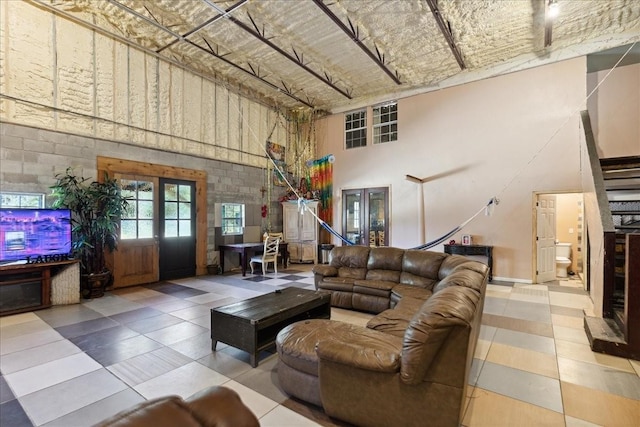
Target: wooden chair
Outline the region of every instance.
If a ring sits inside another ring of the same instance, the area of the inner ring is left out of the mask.
[[[273,262],[274,266],[275,273],[277,274],[277,268],[280,238],[276,237],[268,237],[264,242],[264,252],[260,255],[253,256],[250,260],[251,273],[254,274],[254,263],[261,263],[263,275],[267,275],[266,274],[268,263]]]
[[[284,241],[284,233],[282,232],[277,233],[273,232],[269,232],[268,235],[268,237],[274,237],[279,238],[281,242]],[[278,258],[280,261],[282,257],[280,253],[278,251]]]

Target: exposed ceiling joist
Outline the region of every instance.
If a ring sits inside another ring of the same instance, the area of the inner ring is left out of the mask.
[[[401,85],[402,83],[396,73],[392,72],[387,66],[382,56],[378,51],[375,55],[368,47],[363,44],[355,30],[346,26],[324,3],[323,0],[313,0],[314,3],[341,29],[380,67],[396,84]]]
[[[294,56],[290,54],[278,46],[255,29],[253,29],[236,18],[232,16],[227,16],[228,19],[236,25],[277,52],[309,73],[321,81],[347,98],[352,99],[351,95],[346,91],[337,86],[327,77],[321,75],[303,63],[302,57]],[[253,23],[253,18],[249,17]],[[211,4],[208,1],[207,4]]]
[[[227,17],[227,15],[246,3],[249,0],[241,0],[227,9],[220,11],[218,8],[219,13],[213,17],[207,20],[189,31],[182,35],[183,39],[201,30],[207,26],[223,18]],[[159,53],[163,50],[171,46],[181,39],[174,39],[173,41],[159,49],[156,51]]]
[[[453,54],[461,69],[464,70],[466,66],[463,59],[461,54],[455,42],[451,31],[449,22],[444,20],[437,6],[437,0],[425,0],[431,10],[432,14],[438,25],[450,48]]]
[[[211,48],[210,44],[203,38],[208,47],[208,49],[190,40],[185,39],[186,42],[199,49],[209,54],[235,68],[260,81],[278,92],[283,94],[311,108],[315,107],[310,101],[302,99],[294,94],[292,89],[285,84],[282,80],[283,88],[280,87],[268,81],[259,75],[249,63],[251,69],[249,70],[229,60]]]
[[[21,3],[52,11],[58,16],[208,79],[266,105],[290,109],[308,107],[333,112],[346,111],[485,78],[596,52],[640,41],[640,0],[458,0],[454,1],[420,0],[296,0],[283,5],[283,0],[25,0]],[[546,17],[555,2],[562,6],[551,22]],[[230,18],[235,19],[256,34],[250,34]],[[617,51],[610,63],[616,63],[620,56]]]
[[[207,46],[206,48],[169,29],[155,20],[147,17],[142,14],[115,0],[107,0],[112,4],[120,8],[155,27],[175,37],[176,41],[181,41],[189,44],[209,54],[231,66],[260,81],[278,92],[283,94],[309,107],[314,108],[313,104],[309,100],[304,100],[294,94],[291,88],[285,82],[281,80],[282,88],[270,82],[259,75],[259,74],[249,62],[249,70],[229,60],[213,49],[207,40],[203,38],[203,40]],[[228,17],[227,12],[223,10],[224,16]],[[194,30],[188,33],[193,34]]]

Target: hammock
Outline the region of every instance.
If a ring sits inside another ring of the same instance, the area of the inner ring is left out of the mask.
[[[456,233],[461,230],[481,213],[484,211],[487,215],[491,214],[493,207],[500,203],[496,197],[492,197],[489,202],[468,219],[442,236],[425,244],[410,249],[426,250],[440,244],[445,241]],[[310,214],[314,216],[321,226],[334,236],[340,239],[344,243],[348,245],[355,245],[355,244],[341,235],[323,220],[319,218],[316,214],[307,208],[305,199],[299,198],[298,201],[298,205],[300,210],[306,209]]]

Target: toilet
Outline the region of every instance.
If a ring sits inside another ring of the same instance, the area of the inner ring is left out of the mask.
[[[564,278],[568,277],[567,269],[571,264],[571,243],[565,243],[559,242],[555,244],[556,248],[556,276],[560,278]]]

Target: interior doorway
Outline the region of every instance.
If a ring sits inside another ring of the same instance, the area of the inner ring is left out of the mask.
[[[582,279],[585,243],[584,238],[584,231],[583,194],[575,192],[544,193],[534,193],[533,223],[534,227],[533,268],[534,274],[533,283],[542,283],[557,280],[565,280]],[[563,263],[556,264],[556,247],[570,247],[570,264],[566,265],[566,271],[567,277],[557,277],[564,267]]]

